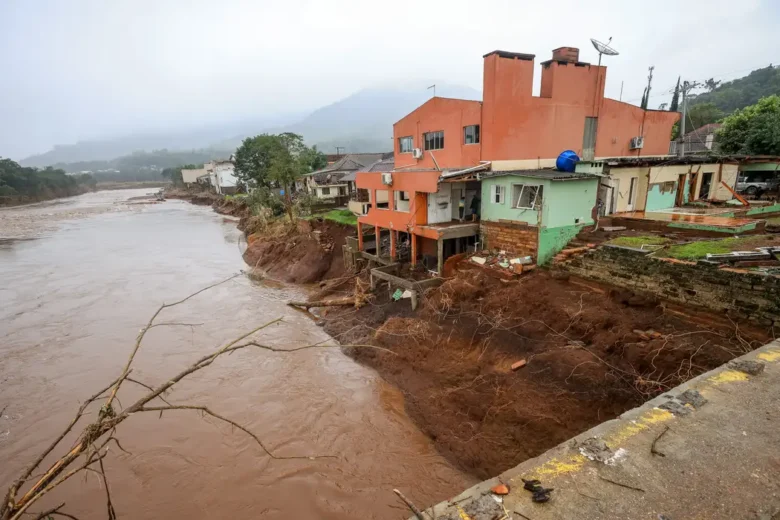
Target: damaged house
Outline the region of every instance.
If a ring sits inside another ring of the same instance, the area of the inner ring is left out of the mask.
[[[392,171],[359,171],[356,175],[356,187],[367,191],[369,200],[358,222],[374,231],[379,240],[362,240],[363,227],[359,226],[359,249],[373,248],[377,255],[395,259],[402,243],[412,265],[422,261],[427,268],[441,272],[444,260],[453,254],[492,244],[500,236],[509,250],[534,252],[536,262],[544,262],[583,226],[593,223],[600,174],[590,172],[567,176],[551,170],[562,151],[571,150],[583,158],[658,156],[668,154],[671,131],[680,114],[646,109],[604,97],[606,67],[579,61],[579,50],[565,47],[553,50],[552,58],[541,63],[541,88],[539,97],[532,94],[535,55],[494,50],[483,56],[483,101],[434,97],[394,124],[395,163]],[[525,233],[512,235],[496,230],[509,225],[524,229]],[[502,202],[489,202],[497,196]]]

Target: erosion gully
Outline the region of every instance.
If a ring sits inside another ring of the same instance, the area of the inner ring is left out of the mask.
[[[280,455],[337,455],[331,460],[270,460],[247,434],[192,411],[175,411],[135,416],[121,425],[118,436],[130,455],[115,449],[106,466],[114,502],[119,518],[379,518],[406,518],[409,512],[391,491],[397,487],[424,506],[438,502],[476,481],[449,464],[404,413],[402,394],[337,349],[317,349],[288,354],[246,350],[227,357],[179,384],[167,399],[174,403],[204,405],[252,430]],[[150,190],[104,191],[30,206],[0,210],[0,464],[0,484],[5,490],[14,478],[67,424],[81,401],[115,378],[120,372],[138,332],[161,303],[175,301],[245,268],[241,258],[242,240],[235,221],[182,201],[140,205],[127,200]],[[172,324],[151,329],[135,363],[134,378],[155,385],[214,348],[274,318],[284,320],[261,334],[272,345],[295,347],[329,339],[310,319],[284,305],[286,301],[303,296],[299,287],[258,283],[241,276],[163,312],[159,322]],[[67,511],[82,519],[105,518],[105,497],[100,478],[91,473],[71,480],[42,502],[42,506],[67,502]],[[127,405],[142,391],[128,388],[119,397]]]

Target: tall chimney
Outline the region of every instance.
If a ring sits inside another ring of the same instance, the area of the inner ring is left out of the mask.
[[[552,60],[557,61],[561,61],[566,62],[575,63],[579,61],[579,49],[572,47],[560,47],[553,50],[552,53]]]

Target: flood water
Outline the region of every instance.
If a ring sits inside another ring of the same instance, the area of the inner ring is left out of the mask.
[[[316,349],[288,354],[246,349],[221,359],[177,385],[166,399],[174,404],[202,405],[247,427],[279,455],[337,455],[333,460],[271,460],[247,434],[190,410],[132,416],[120,426],[117,435],[129,455],[113,449],[107,461],[110,488],[118,518],[264,518],[401,519],[410,515],[391,490],[398,488],[423,507],[444,499],[476,482],[447,463],[403,412],[403,397],[368,368],[359,365],[336,349]],[[162,302],[173,302],[244,269],[236,222],[181,200],[137,206],[123,201],[151,190],[128,190],[95,193],[27,207],[0,209],[0,495],[16,476],[63,429],[82,401],[119,375],[139,331]],[[133,377],[154,387],[201,356],[267,321],[281,317],[283,322],[257,334],[262,341],[280,347],[302,346],[329,339],[308,317],[284,305],[286,301],[304,296],[301,288],[253,281],[241,276],[163,312],[157,322],[171,324],[150,329],[136,360]],[[106,518],[105,493],[95,473],[72,479],[40,504],[68,503],[65,510],[81,519]],[[129,387],[120,392],[120,404],[128,406],[143,390]]]

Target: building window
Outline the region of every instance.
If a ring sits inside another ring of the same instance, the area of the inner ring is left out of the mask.
[[[424,140],[424,150],[438,150],[444,148],[444,131],[437,131],[435,132],[429,132],[423,134]]]
[[[410,204],[410,197],[409,192],[403,191],[395,191],[395,202],[394,207],[396,211],[409,212]]]
[[[464,128],[464,144],[480,144],[480,125],[470,125],[465,127]]]
[[[505,190],[506,192],[505,186],[497,185],[491,185],[491,194],[490,199],[492,203],[499,204],[504,204],[505,194]]]
[[[321,188],[321,192],[323,196],[331,195],[330,194],[330,188],[328,187],[323,187],[325,188]]]
[[[399,153],[411,153],[413,149],[413,136],[407,136],[405,137],[401,137],[398,139],[399,143]]]
[[[513,187],[513,193],[512,197],[513,205],[512,207],[522,209],[536,209],[541,208],[543,187],[541,186],[536,186],[520,184],[515,184]]]
[[[389,190],[376,190],[376,202],[375,207],[378,209],[389,209]]]

